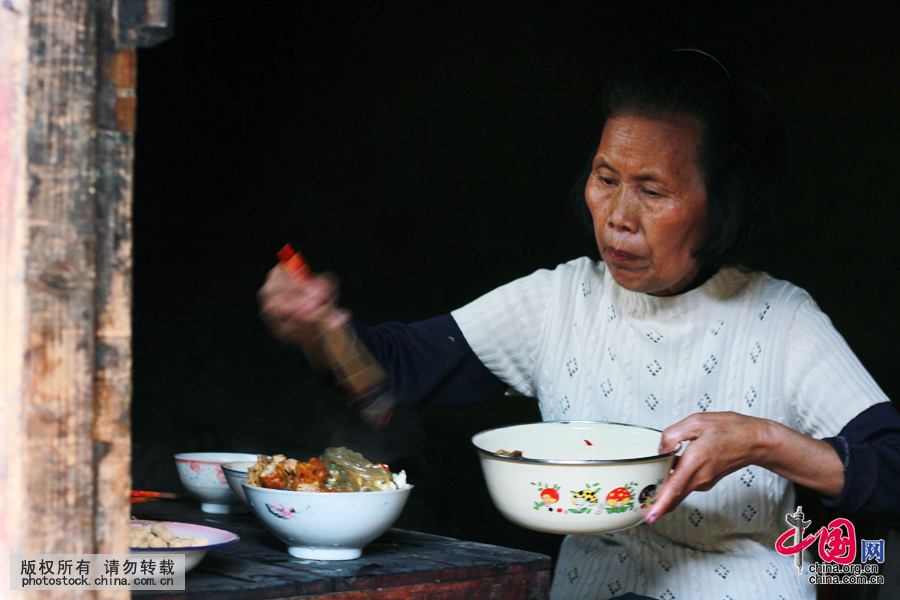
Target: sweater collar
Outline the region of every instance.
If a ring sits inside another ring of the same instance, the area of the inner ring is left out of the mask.
[[[611,286],[616,304],[627,314],[636,318],[690,313],[711,302],[720,302],[731,298],[745,287],[750,279],[748,271],[739,267],[728,267],[720,269],[699,286],[686,292],[670,296],[655,296],[640,292],[633,292],[622,287],[615,282],[609,269],[605,269],[605,284]]]

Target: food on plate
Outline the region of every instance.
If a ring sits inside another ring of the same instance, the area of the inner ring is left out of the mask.
[[[163,523],[155,523],[148,529],[142,525],[132,525],[130,531],[130,548],[183,548],[205,546],[211,542],[206,538],[194,538],[189,535],[181,537],[177,536]]]
[[[312,457],[305,463],[279,455],[268,457],[259,454],[257,463],[247,470],[247,485],[273,489],[300,491],[333,492],[386,491],[408,487],[405,472],[392,473],[386,465],[372,463],[360,454],[344,447],[327,448],[321,458]]]
[[[509,457],[523,457],[523,452],[518,450],[512,451],[508,451],[501,449],[496,452],[496,454]]]

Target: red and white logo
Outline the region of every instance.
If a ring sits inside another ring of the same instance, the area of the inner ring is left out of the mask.
[[[861,540],[860,550],[862,564],[853,564],[857,554],[857,539],[854,525],[849,519],[837,518],[813,533],[804,536],[805,531],[812,523],[804,518],[802,507],[798,506],[794,514],[786,514],[785,521],[792,526],[777,539],[775,546],[777,552],[785,556],[794,555],[794,563],[800,574],[803,570],[802,552],[818,540],[818,554],[822,562],[809,565],[810,583],[874,583],[878,584],[883,583],[883,576],[878,574],[878,566],[873,564],[865,564],[872,560],[878,563],[884,563],[884,540]]]

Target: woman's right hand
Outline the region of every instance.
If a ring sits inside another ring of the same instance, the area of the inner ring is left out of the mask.
[[[257,294],[260,307],[260,316],[272,334],[282,342],[301,345],[305,350],[313,347],[320,338],[322,330],[335,330],[345,325],[351,316],[348,310],[337,308],[338,284],[337,278],[330,274],[312,274],[299,278],[289,275],[281,265],[276,265],[268,274],[264,284]]]

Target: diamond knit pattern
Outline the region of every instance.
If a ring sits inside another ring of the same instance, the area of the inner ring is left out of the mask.
[[[545,417],[633,423],[661,430],[694,413],[733,411],[773,420],[813,437],[834,436],[858,413],[886,398],[806,292],[786,282],[734,268],[724,269],[695,290],[671,297],[654,297],[626,290],[615,284],[605,265],[583,258],[515,280],[452,313],[475,354],[489,369],[520,394],[539,398]],[[816,591],[802,578],[783,576],[791,562],[774,551],[775,541],[785,528],[783,508],[792,508],[793,489],[787,480],[753,465],[722,478],[710,492],[694,492],[676,510],[652,524],[599,536],[568,536],[561,547],[552,589],[552,598],[605,599],[631,591],[657,598],[695,598],[699,589],[707,598],[813,600]]]

